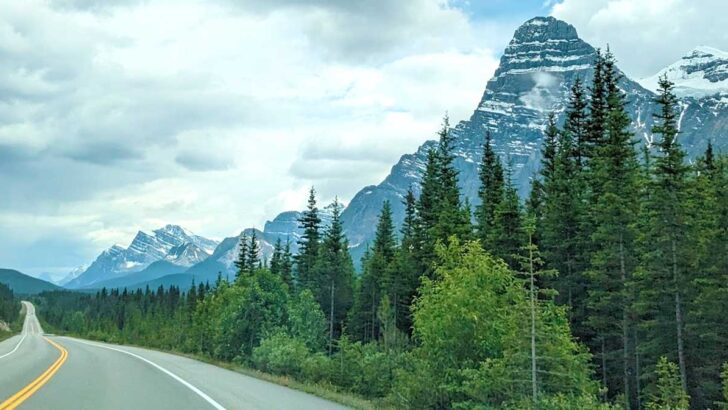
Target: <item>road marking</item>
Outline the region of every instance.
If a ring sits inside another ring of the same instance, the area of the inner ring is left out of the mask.
[[[100,344],[92,343],[77,339],[69,339],[76,342],[99,348],[102,348],[126,354],[147,363],[171,377],[195,393],[206,401],[216,409],[219,410],[227,410],[223,406],[199,389],[175,374],[161,366],[139,355],[120,349]],[[1,406],[0,410],[4,410]]]
[[[27,333],[23,333],[23,334],[20,340],[16,345],[14,349],[9,352],[5,354],[0,356],[0,359],[2,359],[16,352],[22,343],[25,339],[27,335]]]
[[[12,410],[20,405],[30,397],[51,379],[58,370],[64,363],[68,356],[67,350],[58,344],[45,337],[43,338],[62,353],[57,360],[42,374],[28,385],[5,401],[0,404],[0,410]]]

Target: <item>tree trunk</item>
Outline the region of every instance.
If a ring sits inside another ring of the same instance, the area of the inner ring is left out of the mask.
[[[532,385],[532,398],[535,406],[538,402],[537,393],[537,377],[536,348],[536,308],[534,274],[532,243],[529,245],[529,257],[530,279],[531,318],[531,360],[532,374],[531,379]],[[530,235],[529,236],[529,242],[532,242]]]
[[[638,346],[639,346],[638,341],[637,331],[635,329],[633,338],[634,342],[635,366],[636,397],[637,410],[641,410],[641,379],[640,381],[641,373],[641,366],[639,353]]]
[[[675,289],[675,305],[677,340],[678,358],[682,388],[687,392],[687,383],[686,366],[684,354],[683,318],[682,311],[682,303],[681,299],[679,277],[677,265],[677,248],[676,241],[673,237],[671,245],[672,249],[672,260],[673,278]]]
[[[622,346],[623,354],[623,378],[625,401],[625,409],[628,410],[631,408],[631,393],[629,375],[629,322],[628,313],[629,301],[627,287],[627,277],[624,250],[623,234],[620,233],[620,242],[619,246],[620,258],[620,267],[623,292],[622,320],[623,334]]]
[[[330,327],[329,331],[330,335],[329,346],[329,355],[332,355],[333,351],[333,344],[334,322],[334,293],[335,287],[333,278],[331,282],[330,305]]]
[[[607,364],[606,357],[605,340],[603,336],[601,339],[601,347],[602,369],[602,373],[604,392],[603,399],[606,400],[607,396]]]

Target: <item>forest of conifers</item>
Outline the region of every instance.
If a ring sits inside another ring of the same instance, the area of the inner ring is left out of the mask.
[[[551,116],[545,129],[541,172],[533,178],[531,195],[521,202],[510,179],[510,167],[500,160],[486,134],[480,177],[480,204],[473,208],[460,195],[447,119],[441,131],[438,149],[430,151],[418,195],[411,192],[405,197],[406,217],[397,231],[388,202],[383,204],[374,240],[362,262],[362,274],[356,275],[340,220],[341,204],[331,204],[332,221],[323,227],[313,188],[300,223],[303,231],[296,256],[279,240],[270,261],[261,261],[255,236],[243,240],[236,279],[193,285],[192,289],[102,290],[93,296],[67,292],[44,293],[36,299],[40,317],[58,331],[113,342],[136,344],[193,353],[347,391],[394,407],[423,408],[653,409],[728,408],[728,157],[714,154],[710,144],[702,157],[689,162],[680,144],[677,100],[668,79],[661,79],[652,145],[638,148],[611,54],[598,54],[591,84],[573,83],[563,122]]]

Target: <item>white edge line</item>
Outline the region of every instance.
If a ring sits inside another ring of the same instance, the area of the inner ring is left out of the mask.
[[[92,343],[73,338],[70,340],[87,345],[119,352],[129,355],[147,363],[171,377],[195,393],[206,401],[218,410],[227,410],[223,406],[199,389],[175,374],[159,365],[141,356],[124,350],[108,346]]]
[[[23,333],[23,335],[22,337],[13,350],[1,356],[0,355],[0,359],[2,359],[16,352],[22,343],[25,339],[27,335],[27,333]]]

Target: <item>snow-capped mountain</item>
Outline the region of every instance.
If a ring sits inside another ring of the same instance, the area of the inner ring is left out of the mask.
[[[166,225],[165,227],[155,230],[150,234],[140,230],[127,248],[115,245],[101,253],[91,265],[75,278],[69,281],[66,286],[70,288],[90,287],[99,282],[119,277],[143,270],[155,261],[165,260],[182,267],[191,266],[204,260],[210,255],[218,244],[217,242],[197,235],[181,227],[174,225]]]
[[[567,23],[551,17],[535,17],[519,27],[504,52],[494,76],[488,82],[482,97],[470,118],[455,125],[452,130],[455,140],[455,153],[461,191],[474,207],[478,204],[478,165],[481,161],[485,132],[491,132],[494,148],[513,169],[513,180],[523,197],[529,192],[530,180],[539,167],[542,132],[549,112],[563,113],[571,84],[579,77],[587,86],[592,80],[595,48],[578,37],[576,29]],[[389,200],[392,205],[395,221],[400,224],[404,215],[403,199],[409,186],[416,190],[425,167],[427,151],[437,145],[435,141],[427,141],[415,153],[405,155],[393,166],[389,175],[378,185],[365,187],[357,193],[343,213],[342,218],[348,238],[353,246],[352,255],[356,261],[373,237],[377,218],[384,200]],[[701,99],[690,96],[681,97],[680,140],[690,156],[694,157],[703,153],[710,138],[718,149],[728,149],[728,97],[718,95]],[[652,141],[651,130],[655,106],[652,82],[643,82],[644,86],[624,76],[619,86],[626,92],[636,140],[649,145]],[[715,89],[726,79],[725,53],[701,46],[684,61],[682,71],[701,78]]]
[[[659,78],[665,74],[670,81],[675,82],[675,92],[680,97],[688,97],[699,98],[721,94],[728,94],[728,52],[705,46],[701,46],[696,48],[676,62],[652,76],[638,81],[647,89],[656,90]]]

